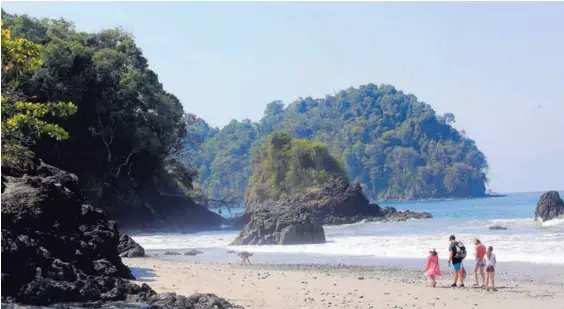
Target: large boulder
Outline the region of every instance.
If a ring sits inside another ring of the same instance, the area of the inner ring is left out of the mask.
[[[145,249],[132,239],[132,238],[125,234],[121,234],[118,245],[118,251],[120,256],[123,257],[133,258],[134,257],[145,257]]]
[[[83,199],[79,192],[78,179],[75,175],[46,164],[42,163],[26,175],[2,177],[1,250],[1,286],[2,308],[32,308],[28,305],[48,306],[52,308],[85,308],[89,307],[112,308],[147,308],[180,309],[236,308],[228,302],[212,294],[197,294],[187,297],[171,294],[158,294],[146,284],[140,286],[127,279],[134,279],[129,268],[123,264],[119,255],[120,236],[115,222],[108,220],[103,211],[83,203]],[[124,243],[133,244],[123,236]]]
[[[293,205],[284,205],[285,201],[280,201],[271,209],[262,209],[255,212],[251,215],[250,221],[232,244],[233,245],[287,245],[324,243],[326,241],[324,231],[320,222],[316,219],[311,210],[305,207],[293,207]]]
[[[537,204],[535,212],[535,221],[540,217],[543,221],[547,221],[564,215],[564,202],[557,191],[549,191],[543,194],[542,194]]]
[[[98,300],[126,298],[119,293],[130,291],[137,293],[141,290],[127,286],[125,279],[133,279],[128,267],[123,264],[117,250],[119,235],[115,222],[109,221],[101,210],[82,204],[82,199],[79,194],[78,179],[75,175],[42,163],[33,174],[20,177],[6,177],[5,188],[2,194],[2,212],[1,216],[2,230],[2,297],[11,297],[20,302],[34,304],[45,304],[55,301],[81,301],[89,299]]]

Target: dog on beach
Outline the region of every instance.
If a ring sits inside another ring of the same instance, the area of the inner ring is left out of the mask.
[[[252,265],[250,261],[249,256],[250,258],[253,254],[247,251],[243,251],[236,254],[241,258],[241,265],[245,265],[243,264],[248,263],[250,265]]]

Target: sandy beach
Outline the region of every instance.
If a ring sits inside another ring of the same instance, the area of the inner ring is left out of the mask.
[[[130,266],[139,283],[148,283],[158,292],[174,292],[186,295],[198,292],[203,293],[213,293],[247,309],[270,308],[283,309],[298,308],[354,308],[365,309],[394,308],[398,309],[419,308],[444,308],[448,307],[460,309],[481,308],[501,308],[526,309],[533,308],[564,309],[564,285],[560,283],[546,283],[538,284],[529,280],[501,275],[497,282],[498,292],[491,292],[471,287],[472,282],[468,281],[465,288],[449,288],[453,272],[443,268],[443,277],[439,279],[436,288],[431,288],[427,279],[419,271],[397,268],[315,265],[261,265],[243,266],[236,263],[220,263],[166,260],[154,257],[125,259],[125,263]]]

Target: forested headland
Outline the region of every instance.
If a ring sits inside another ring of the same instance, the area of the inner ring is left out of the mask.
[[[462,198],[485,196],[488,167],[486,157],[463,131],[456,130],[452,125],[455,121],[454,115],[450,113],[439,115],[428,104],[418,101],[415,96],[396,90],[393,86],[368,84],[357,88],[350,88],[324,98],[299,98],[286,107],[280,100],[267,104],[263,118],[258,122],[232,120],[229,124],[220,130],[202,123],[197,131],[206,138],[198,149],[192,151],[193,165],[198,171],[197,184],[217,199],[230,199],[243,197],[252,172],[252,156],[262,144],[266,136],[273,131],[286,131],[292,136],[327,144],[329,150],[342,164],[350,181],[358,181],[369,198],[376,201],[391,200]]]

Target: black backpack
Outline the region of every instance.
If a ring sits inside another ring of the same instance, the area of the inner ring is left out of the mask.
[[[463,243],[461,242],[456,242],[455,244],[456,248],[456,252],[454,256],[454,258],[462,260],[466,257],[467,254],[466,249]]]

